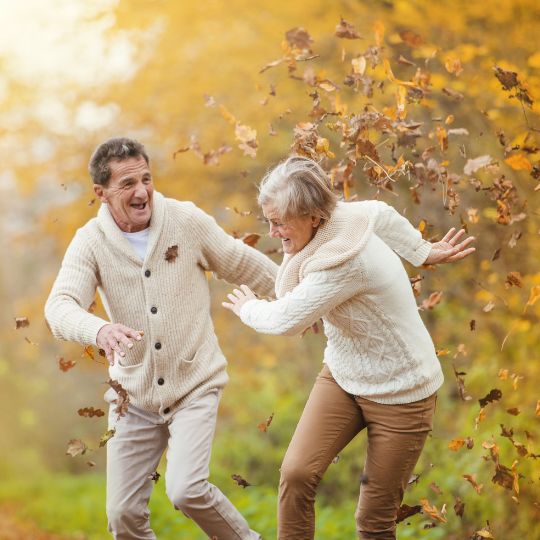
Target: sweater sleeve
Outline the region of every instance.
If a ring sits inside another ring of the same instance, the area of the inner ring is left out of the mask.
[[[54,336],[58,339],[78,342],[84,345],[96,345],[97,332],[109,322],[92,314],[87,311],[94,299],[98,281],[97,265],[82,231],[79,230],[66,251],[61,267],[45,306],[45,317]]]
[[[191,224],[194,229],[195,238],[200,242],[201,252],[201,265],[205,270],[214,272],[220,278],[234,284],[246,284],[258,295],[268,297],[274,297],[275,280],[278,267],[270,258],[238,239],[234,239],[221,228],[212,217],[195,207],[195,214]]]
[[[243,305],[240,312],[240,318],[245,324],[262,333],[288,335],[295,335],[300,333],[336,307],[362,291],[366,282],[357,262],[353,260],[336,268],[310,273],[291,291],[281,298],[271,302],[264,300],[250,300]]]
[[[376,200],[363,202],[373,220],[375,234],[381,238],[391,249],[415,266],[419,266],[424,263],[431,250],[431,243],[423,240],[421,234],[406,218],[401,215],[391,206],[381,201]]]

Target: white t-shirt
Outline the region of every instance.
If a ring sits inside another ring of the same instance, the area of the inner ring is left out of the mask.
[[[123,235],[128,239],[139,258],[144,261],[146,254],[148,244],[149,232],[149,227],[141,231],[129,233],[130,232],[123,232]]]

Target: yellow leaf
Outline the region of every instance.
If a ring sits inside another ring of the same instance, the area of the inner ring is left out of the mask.
[[[479,219],[478,210],[475,208],[468,208],[467,211],[469,222],[474,224],[478,223]]]
[[[235,125],[237,122],[236,118],[228,110],[225,106],[221,105],[220,105],[219,109],[221,114],[226,121],[233,125]]]
[[[446,119],[445,120],[445,124],[448,125],[453,123],[455,118],[454,119],[454,115],[448,115]]]
[[[448,56],[445,62],[445,67],[448,72],[458,76],[462,73],[463,69],[460,59],[454,56]]]
[[[521,170],[532,171],[532,165],[526,156],[522,153],[518,153],[512,155],[505,159],[505,163],[506,163],[515,170]]]
[[[536,413],[536,416],[540,416],[540,400],[537,400],[535,415]]]
[[[540,296],[540,286],[538,285],[534,285],[531,289],[528,301],[527,302],[524,311],[525,312],[528,306],[530,306],[534,305]]]
[[[377,48],[382,46],[385,32],[385,28],[384,24],[380,21],[376,21],[373,26],[374,26],[375,40]]]
[[[457,438],[452,440],[451,440],[448,446],[449,449],[456,452],[457,451],[465,444],[465,440],[462,438]]]

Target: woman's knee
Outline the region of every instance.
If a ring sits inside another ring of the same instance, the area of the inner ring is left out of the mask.
[[[308,487],[315,488],[318,484],[321,477],[319,473],[311,467],[308,466],[300,460],[292,459],[285,459],[280,470],[281,472],[280,485],[291,487]]]
[[[125,531],[129,531],[143,529],[148,524],[149,516],[149,512],[147,508],[139,504],[133,504],[133,502],[127,500],[121,503],[107,505],[106,511],[109,525],[109,531],[119,534]]]

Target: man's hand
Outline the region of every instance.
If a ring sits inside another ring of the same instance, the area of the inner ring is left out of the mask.
[[[460,240],[466,232],[463,228],[457,232],[455,228],[451,228],[441,241],[432,244],[431,250],[424,264],[438,264],[458,261],[466,257],[475,251],[475,247],[468,247],[471,243],[475,241],[475,237],[468,237],[464,240],[460,242]]]
[[[231,303],[223,302],[222,305],[233,312],[238,316],[240,316],[240,311],[242,306],[248,301],[256,298],[255,294],[251,291],[249,287],[245,285],[241,285],[240,289],[234,289],[232,293],[227,295]]]
[[[114,365],[114,352],[117,352],[121,357],[125,356],[125,350],[133,348],[133,343],[131,339],[138,341],[142,339],[143,332],[135,330],[121,324],[108,324],[104,326],[99,330],[96,341],[99,348],[103,350],[110,365]]]

